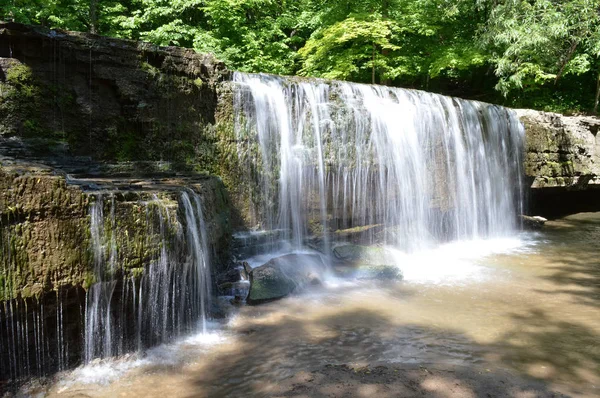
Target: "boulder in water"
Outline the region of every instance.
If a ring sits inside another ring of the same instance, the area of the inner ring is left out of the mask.
[[[254,268],[250,274],[250,290],[247,299],[247,303],[253,305],[275,300],[285,297],[303,287],[320,283],[320,279],[324,272],[326,267],[319,255],[309,254],[291,254],[275,258],[260,267]]]
[[[355,265],[390,265],[394,264],[394,260],[388,251],[380,247],[346,244],[344,245],[336,246],[333,250],[333,254],[337,260]]]
[[[547,220],[548,219],[538,216],[533,216],[521,215],[521,220],[523,224],[524,229],[533,230],[540,230],[544,225]]]
[[[333,254],[337,261],[334,270],[339,276],[347,278],[362,279],[399,280],[403,278],[402,272],[397,266],[391,254],[385,248],[378,247],[347,244],[338,246],[333,249]]]
[[[401,269],[394,265],[361,265],[355,266],[341,265],[337,265],[333,268],[335,272],[339,277],[363,280],[403,280],[403,275]]]

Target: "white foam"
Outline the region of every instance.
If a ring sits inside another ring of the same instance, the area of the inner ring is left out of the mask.
[[[220,328],[220,324],[213,322],[208,322],[208,332],[192,334],[173,343],[160,345],[149,349],[142,353],[135,353],[116,358],[99,359],[64,374],[59,382],[60,392],[67,390],[70,386],[85,384],[107,385],[119,379],[132,370],[154,365],[167,366],[173,366],[189,362],[189,357],[204,352],[217,345],[225,343],[229,337]]]
[[[488,269],[482,260],[491,255],[506,254],[525,249],[530,242],[519,237],[505,238],[480,239],[465,241],[456,241],[443,244],[435,248],[412,253],[406,253],[391,247],[386,248],[392,255],[398,267],[402,270],[405,282],[443,284],[467,280],[484,280]]]
[[[66,374],[64,379],[60,380],[59,384],[61,387],[60,392],[64,391],[74,384],[91,384],[106,385],[118,379],[127,372],[144,364],[146,361],[137,354],[132,354],[123,357],[98,360],[93,361],[86,365],[78,367],[71,372]]]

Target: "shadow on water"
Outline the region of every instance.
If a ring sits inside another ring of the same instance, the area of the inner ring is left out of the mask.
[[[547,234],[552,244],[548,248],[548,268],[550,273],[541,278],[552,283],[550,289],[537,289],[536,292],[552,295],[563,294],[571,296],[574,303],[586,305],[595,308],[600,307],[600,213],[583,213],[576,216],[568,217],[557,222],[552,223]]]
[[[554,319],[545,312],[540,310],[532,310],[524,315],[512,315],[515,322],[519,327],[505,334],[499,340],[502,353],[500,358],[501,362],[523,374],[542,379],[567,383],[573,387],[575,393],[579,393],[593,387],[593,383],[598,383],[600,375],[600,336],[598,332],[581,324]],[[594,384],[598,394],[600,392],[600,385]]]
[[[367,311],[348,312],[307,322],[284,317],[268,325],[252,324],[243,331],[235,354],[218,357],[195,375],[194,386],[188,396],[194,396],[202,391],[210,396],[374,396],[429,396],[433,397],[462,396],[484,397],[489,396],[530,396],[540,397],[561,396],[548,383],[553,382],[566,383],[568,394],[583,395],[594,389],[588,382],[600,368],[599,335],[590,329],[573,323],[553,321],[542,312],[535,310],[525,316],[513,316],[519,327],[499,337],[493,345],[478,344],[461,332],[394,323],[392,319]],[[343,365],[351,363],[352,369]],[[390,360],[395,355],[397,362]]]
[[[555,264],[551,264],[553,267],[553,273],[544,278],[554,283],[556,287],[550,290],[543,290],[539,289],[536,291],[547,294],[564,294],[571,295],[572,300],[576,303],[596,307],[600,307],[600,258],[592,254],[588,255],[582,254],[580,259],[570,260],[566,258]],[[588,259],[587,263],[584,258]]]
[[[504,314],[510,324],[490,342],[482,343],[458,329],[438,327],[432,322],[427,326],[404,322],[391,311],[381,311],[377,308],[357,308],[350,310],[331,308],[311,315],[312,298],[300,296],[258,307],[242,307],[243,322],[231,325],[235,338],[205,357],[201,355],[191,361],[198,363],[190,367],[188,360],[175,363],[157,361],[141,370],[141,375],[115,382],[108,390],[76,389],[57,396],[160,396],[165,395],[195,397],[454,397],[536,397],[597,396],[600,385],[600,335],[597,329],[575,322],[561,320],[534,306],[520,313]],[[290,308],[285,313],[278,312],[279,306]]]

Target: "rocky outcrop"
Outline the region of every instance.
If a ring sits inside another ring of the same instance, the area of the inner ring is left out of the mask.
[[[34,27],[11,23],[0,23],[0,136],[49,141],[53,143],[67,143],[71,153],[103,160],[166,160],[204,170],[216,171],[214,140],[212,136],[217,100],[216,84],[226,78],[228,73],[223,64],[209,55],[198,54],[192,50],[174,47],[159,47],[151,44]]]
[[[533,179],[532,188],[543,188],[562,187],[585,188],[592,185],[600,185],[600,137],[597,133],[600,129],[600,119],[595,117],[567,116],[530,110],[517,110],[520,120],[524,123],[526,134],[525,174]]]
[[[109,180],[101,178],[71,178],[70,182],[56,170],[44,165],[2,157],[0,169],[0,218],[2,273],[0,277],[0,300],[36,296],[68,286],[80,286],[85,288],[94,281],[90,271],[92,267],[92,250],[90,242],[90,205],[99,200],[103,200],[104,213],[114,226],[115,240],[119,247],[117,261],[133,274],[139,273],[150,260],[157,257],[161,242],[158,225],[152,225],[156,220],[147,217],[148,208],[161,205],[169,214],[164,215],[173,223],[177,223],[181,190],[192,189],[201,195],[206,216],[207,229],[216,271],[226,262],[229,239],[229,210],[226,194],[220,180],[214,177],[196,176],[146,179],[111,176]],[[174,224],[170,227],[175,231],[182,227]]]
[[[530,213],[553,217],[581,211],[600,211],[600,133],[600,118],[588,116],[567,116],[530,110],[516,110],[525,127],[526,139],[524,169],[528,180],[529,194],[528,203]]]
[[[539,216],[531,216],[521,215],[521,221],[524,229],[533,230],[541,230],[547,221],[548,220],[544,218]]]

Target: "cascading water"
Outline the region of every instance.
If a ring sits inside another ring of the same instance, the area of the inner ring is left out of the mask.
[[[7,295],[0,308],[0,380],[46,375],[49,371],[65,369],[74,364],[73,355],[77,350],[69,346],[68,342],[73,332],[72,324],[81,321],[78,311],[67,312],[65,308],[78,309],[78,289],[60,288],[43,296],[21,297],[14,284],[20,272],[19,259],[16,255],[14,239],[17,235],[18,224],[14,224],[10,218],[0,223],[0,252],[2,260],[0,264],[0,293]]]
[[[270,75],[234,73],[234,101],[238,154],[248,173],[244,178],[254,179],[257,187],[253,199],[257,220],[265,229],[286,231],[286,238],[297,248],[303,245],[310,234],[322,234],[325,247],[329,245],[328,234],[333,231],[361,226],[383,226],[383,231],[370,239],[410,251],[423,249],[443,240],[466,239],[506,235],[515,228],[521,207],[521,166],[524,130],[512,111],[502,107],[479,102],[463,100],[414,90],[319,80],[303,81]]]
[[[138,271],[125,269],[118,264],[119,253],[116,245],[115,202],[112,196],[110,207],[111,218],[104,217],[104,202],[102,194],[98,194],[90,209],[92,242],[93,246],[96,282],[88,290],[86,301],[84,358],[86,363],[96,358],[103,358],[118,355],[168,341],[184,333],[195,330],[199,321],[205,331],[208,304],[210,300],[210,261],[203,214],[200,197],[194,191],[181,193],[181,222],[173,223],[168,209],[156,198],[146,205],[145,223],[150,229],[157,228],[161,240],[160,251],[147,267]]]
[[[201,197],[190,189],[180,194],[177,205],[170,194],[162,198],[155,196],[145,201],[129,201],[120,193],[93,193],[89,211],[89,246],[93,269],[93,283],[85,292],[81,287],[57,286],[55,293],[22,298],[13,286],[18,275],[21,258],[16,257],[13,237],[18,226],[10,220],[0,220],[0,248],[3,260],[0,264],[0,293],[9,297],[0,307],[0,380],[45,375],[54,371],[67,369],[80,362],[89,363],[95,359],[116,356],[170,341],[179,336],[200,329],[206,332],[206,323],[211,297],[211,263]],[[86,252],[84,247],[81,254],[86,259]]]
[[[210,297],[211,286],[208,250],[208,245],[206,237],[206,229],[199,196],[192,192],[192,201],[186,192],[183,192],[181,197],[185,213],[187,229],[187,240],[190,253],[190,260],[187,264],[192,264],[190,286],[191,284],[191,300],[193,313],[201,315],[202,331],[206,334],[206,312]]]

